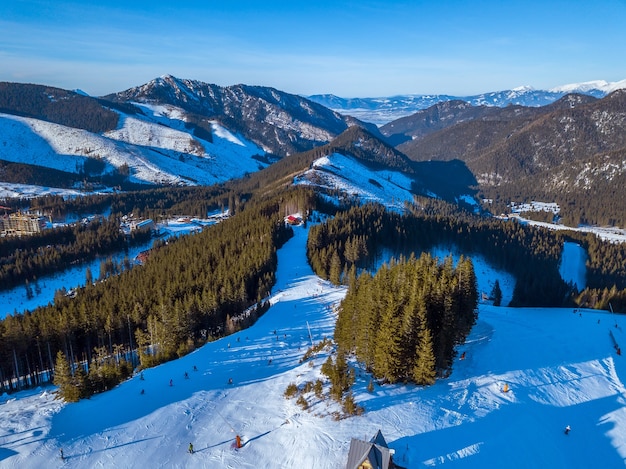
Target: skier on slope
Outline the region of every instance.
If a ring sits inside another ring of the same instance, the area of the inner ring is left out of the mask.
[[[193,445],[191,442],[189,443],[188,452],[191,454],[195,453],[194,452]]]

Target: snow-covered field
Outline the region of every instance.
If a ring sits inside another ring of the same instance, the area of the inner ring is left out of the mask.
[[[329,414],[336,406],[307,394],[310,407],[307,412],[282,395],[289,384],[316,380],[325,354],[304,363],[298,362],[310,344],[308,326],[315,342],[332,335],[335,317],[332,309],[346,293],[322,281],[311,272],[305,257],[306,229],[297,227],[295,236],[279,251],[278,281],[271,299],[273,306],[253,327],[207,345],[185,357],[148,370],[108,392],[74,404],[64,404],[54,399],[53,387],[0,398],[0,468],[90,467],[121,468],[345,468],[351,437],[369,439],[380,428],[394,452],[397,463],[408,468],[442,466],[459,467],[556,468],[623,467],[626,460],[626,359],[615,352],[608,331],[623,345],[626,318],[598,312],[563,309],[515,309],[480,305],[479,319],[466,344],[458,348],[467,358],[455,362],[451,376],[426,389],[414,386],[376,386],[371,394],[366,388],[370,378],[359,370],[354,390],[356,401],[367,409],[365,415],[336,421]],[[493,280],[494,272],[476,265],[481,290]],[[236,434],[242,437],[243,448],[233,449]],[[510,295],[510,284],[501,281],[504,295]],[[189,442],[194,444],[195,454],[186,454]],[[562,431],[567,424],[573,428],[568,436]],[[58,458],[61,447],[66,460]]]

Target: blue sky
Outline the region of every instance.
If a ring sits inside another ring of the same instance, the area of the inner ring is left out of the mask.
[[[526,85],[542,88],[593,80],[619,81],[626,78],[626,0],[570,1],[430,0],[349,1],[339,0],[293,1],[188,0],[183,2],[134,0],[8,0],[0,3],[0,81],[40,83],[68,89],[79,88],[95,96],[127,89],[166,74],[227,86],[240,83],[269,86],[301,95],[331,93],[345,97],[368,97],[430,93],[468,95]]]

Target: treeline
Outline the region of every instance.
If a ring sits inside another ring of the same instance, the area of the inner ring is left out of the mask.
[[[450,256],[440,265],[437,259],[425,254],[418,258],[401,259],[382,266],[374,276],[364,272],[357,279],[352,269],[349,289],[340,307],[334,337],[339,349],[353,353],[377,379],[387,382],[412,382],[422,385],[433,384],[437,375],[445,375],[450,369],[455,356],[455,346],[464,342],[477,318],[478,295],[476,278],[471,260],[462,257],[455,267]]]
[[[263,299],[267,296],[275,281],[276,251],[291,235],[291,229],[285,226],[282,213],[285,206],[304,199],[296,194],[283,193],[263,202],[250,201],[240,213],[195,235],[182,236],[154,252],[145,264],[79,290],[74,298],[57,295],[54,304],[4,318],[0,323],[0,382],[10,389],[17,377],[27,376],[30,384],[37,384],[41,371],[55,367],[53,358],[60,350],[69,361],[72,370],[76,370],[79,362],[90,365],[94,357],[94,349],[104,347],[109,355],[113,355],[117,347],[126,350],[137,348],[141,364],[145,367],[189,353],[193,348],[225,333],[225,328],[236,329],[252,322],[264,307]],[[303,206],[302,211],[314,208]],[[243,315],[250,306],[254,309]]]
[[[104,160],[94,157],[84,157],[82,167],[77,163],[76,172],[61,171],[41,166],[10,162],[0,160],[0,172],[3,182],[34,185],[48,186],[60,188],[79,188],[86,191],[102,186],[115,187],[125,190],[136,190],[147,187],[145,185],[128,181],[129,169],[127,163],[108,172],[103,172],[106,167]]]
[[[61,218],[68,214],[82,216],[109,211],[112,214],[121,216],[132,213],[137,217],[157,219],[164,217],[185,215],[194,217],[205,218],[208,212],[214,210],[231,208],[229,204],[238,205],[243,196],[236,196],[234,192],[223,185],[203,187],[171,187],[151,188],[119,193],[86,195],[79,197],[67,199],[58,195],[51,195],[30,199],[11,199],[3,201],[4,205],[16,208],[26,208],[48,214],[53,218]]]
[[[316,274],[335,283],[341,283],[353,265],[359,268],[368,268],[381,257],[386,250],[398,255],[426,251],[438,246],[457,248],[466,255],[481,254],[495,267],[515,275],[516,283],[511,306],[561,306],[571,301],[571,288],[562,279],[558,271],[563,242],[548,230],[492,218],[480,217],[453,209],[447,203],[423,200],[410,207],[410,214],[400,214],[386,211],[382,206],[370,204],[353,208],[320,225],[311,227],[307,247],[308,258]]]
[[[130,246],[147,242],[151,236],[150,230],[135,230],[128,237],[120,231],[120,223],[113,216],[107,219],[97,218],[87,223],[79,223],[64,227],[46,230],[29,236],[0,238],[0,290],[12,288],[25,283],[27,289],[38,281],[36,280],[45,275],[66,269],[72,265],[94,259],[97,256],[123,250]]]
[[[0,172],[3,182],[19,184],[25,184],[40,185],[48,187],[67,188],[75,187],[76,183],[82,180],[80,176],[76,174],[45,167],[27,164],[10,162],[0,160]]]
[[[35,118],[67,126],[98,133],[113,130],[117,127],[119,117],[117,113],[102,106],[98,99],[61,89],[47,86],[28,84],[0,82],[0,112]]]
[[[616,312],[626,312],[626,243],[604,241],[593,233],[570,232],[563,235],[565,239],[578,243],[585,248],[588,255],[586,265],[587,279],[587,287],[575,297],[575,301],[578,306],[606,310],[612,310]]]

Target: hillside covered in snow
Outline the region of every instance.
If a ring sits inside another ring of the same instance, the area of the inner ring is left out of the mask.
[[[74,404],[64,404],[54,398],[54,388],[39,389],[0,398],[0,466],[10,468],[69,467],[340,468],[345,466],[351,438],[369,439],[381,429],[399,465],[409,468],[432,467],[452,464],[456,467],[622,467],[626,460],[626,368],[623,357],[617,354],[610,333],[620,345],[624,343],[624,317],[589,310],[508,308],[480,304],[478,320],[465,344],[457,349],[466,359],[457,359],[450,376],[425,389],[411,385],[375,385],[371,392],[366,389],[370,377],[358,366],[354,394],[356,401],[366,409],[364,415],[336,420],[332,400],[307,394],[307,411],[283,395],[290,382],[299,386],[321,377],[320,368],[330,350],[326,349],[305,362],[300,360],[310,345],[332,335],[335,316],[334,309],[345,293],[312,274],[305,255],[307,229],[296,226],[294,236],[279,252],[279,265],[269,311],[250,328],[211,343],[182,358],[144,371],[112,390]],[[512,283],[478,259],[474,261],[480,289],[485,291],[495,279],[500,279],[505,297],[511,295]],[[235,449],[235,436],[240,435],[243,447]],[[195,454],[187,454],[188,443],[193,443]],[[568,424],[572,430],[567,436],[563,430]]]
[[[97,159],[104,163],[103,172],[110,172],[127,165],[131,182],[147,184],[201,184],[208,185],[243,176],[247,172],[255,171],[264,166],[256,157],[265,154],[259,147],[231,133],[216,122],[212,123],[212,141],[203,140],[195,136],[186,129],[178,111],[172,107],[143,107],[151,113],[143,116],[121,114],[117,129],[100,134],[37,119],[0,114],[0,131],[4,143],[0,148],[0,159],[8,162],[28,164],[77,174],[83,171],[88,159]]]

